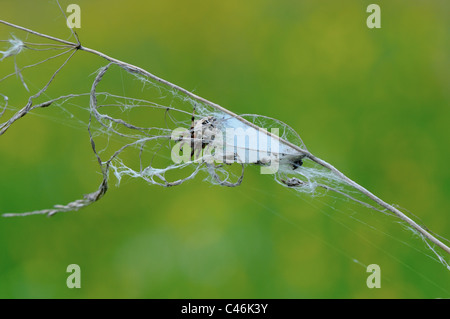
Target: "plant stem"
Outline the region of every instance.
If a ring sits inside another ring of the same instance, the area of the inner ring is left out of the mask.
[[[426,238],[449,254],[450,254],[450,248],[434,236],[423,227],[410,218],[398,209],[387,203],[360,185],[349,178],[329,163],[315,156],[308,151],[262,128],[227,109],[219,105],[197,95],[179,86],[161,78],[139,67],[111,57],[99,51],[85,47],[80,44],[67,41],[31,30],[5,21],[0,20],[1,23],[20,30],[48,39],[71,46],[76,49],[94,54],[126,69],[132,72],[139,73],[182,93],[198,101],[210,106],[235,118],[247,125],[264,133],[278,140],[282,143],[290,147],[314,162],[330,170],[342,180],[360,192],[385,209],[393,213],[399,218],[408,224]]]

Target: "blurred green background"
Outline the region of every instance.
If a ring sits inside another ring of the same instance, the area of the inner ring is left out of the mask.
[[[389,203],[395,203],[411,212],[436,233],[450,238],[448,210],[450,202],[449,141],[450,107],[450,5],[448,1],[376,1],[381,7],[382,29],[368,29],[366,7],[374,1],[235,1],[77,1],[82,11],[82,27],[77,31],[83,45],[136,65],[238,113],[256,113],[280,119],[298,131],[310,151],[329,162]],[[317,198],[296,194],[276,184],[271,177],[260,175],[256,169],[249,169],[240,188],[225,188],[204,183],[201,178],[168,190],[133,179],[111,188],[103,199],[80,212],[0,220],[0,298],[425,298],[450,297],[450,272],[428,256],[423,243],[392,220],[330,196]],[[0,212],[22,212],[67,203],[96,189],[101,179],[86,131],[31,114],[17,122],[0,140]],[[53,1],[1,0],[0,19],[68,40],[71,38],[62,15]],[[104,64],[102,60],[80,51],[51,88],[52,96],[89,88],[95,69]],[[366,287],[366,267],[369,263],[381,266],[382,288],[373,290]],[[81,289],[66,288],[66,266],[74,263],[81,266]],[[19,81],[0,82],[0,93],[27,97]],[[32,84],[49,79],[43,74],[23,74]],[[2,40],[12,33],[20,37],[23,33],[0,25]],[[50,108],[35,113],[61,117]],[[5,75],[6,60],[0,64],[1,76]],[[13,101],[10,105],[23,106],[23,101]],[[63,8],[72,2],[60,1]],[[354,215],[365,223],[355,222]]]

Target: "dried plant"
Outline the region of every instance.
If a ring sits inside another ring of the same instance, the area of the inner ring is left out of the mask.
[[[112,171],[119,181],[124,176],[143,179],[149,183],[166,187],[175,186],[193,178],[201,171],[208,172],[212,183],[232,187],[240,185],[246,166],[256,165],[266,168],[267,164],[276,162],[280,166],[273,175],[280,185],[314,195],[319,189],[335,192],[371,209],[397,217],[422,238],[443,264],[450,270],[450,266],[434,247],[436,246],[450,254],[450,248],[435,235],[394,206],[387,203],[362,186],[349,178],[332,165],[308,151],[298,134],[287,125],[277,120],[260,115],[239,115],[223,107],[159,77],[141,68],[111,57],[101,52],[82,46],[76,33],[72,31],[76,42],[66,41],[0,20],[0,24],[52,41],[48,43],[33,43],[25,42],[16,37],[3,41],[10,45],[5,51],[0,51],[3,60],[14,61],[15,72],[4,77],[0,82],[16,75],[28,91],[28,87],[21,75],[23,70],[37,66],[50,60],[63,56],[67,58],[38,92],[29,96],[27,104],[0,125],[0,136],[4,135],[13,124],[34,110],[62,104],[78,98],[90,99],[86,108],[90,113],[90,119],[87,124],[92,148],[101,168],[102,180],[97,190],[65,205],[56,205],[52,208],[22,213],[6,213],[4,217],[44,214],[49,216],[62,212],[75,211],[94,203],[104,196],[108,189],[109,175]],[[174,162],[169,160],[173,149],[172,143],[179,143],[179,148],[199,142],[203,151],[213,145],[218,134],[206,133],[206,129],[214,129],[223,134],[229,128],[254,130],[259,137],[268,136],[271,145],[279,145],[278,150],[262,155],[262,148],[251,141],[240,144],[233,154],[232,162],[242,167],[240,175],[232,174],[225,163],[219,164],[204,157],[195,157],[193,152],[187,161]],[[98,70],[89,92],[67,94],[35,105],[35,100],[44,94],[62,70],[78,52],[93,54],[107,60],[107,65]],[[164,103],[113,94],[98,89],[104,78],[112,69],[124,71],[144,86],[158,92]],[[57,50],[62,52],[36,63],[20,68],[15,59],[20,53],[31,50]],[[157,112],[164,124],[147,126],[126,120],[124,114],[133,110]],[[104,150],[97,150],[96,138],[105,136],[109,139],[118,139],[123,143],[103,159]],[[0,92],[4,102],[0,114],[0,120],[9,107],[7,92]],[[139,160],[137,167],[127,164],[125,152],[129,152]],[[167,176],[170,172],[188,170],[185,176],[171,180]],[[157,152],[159,157],[167,159],[164,166],[156,166],[155,159]],[[279,136],[263,128],[268,125],[282,130]],[[173,132],[176,127],[186,128],[185,132],[174,139]],[[242,160],[244,154],[256,154],[257,160]],[[206,128],[197,129],[198,124],[206,124]],[[109,114],[110,109],[115,111],[114,116]]]

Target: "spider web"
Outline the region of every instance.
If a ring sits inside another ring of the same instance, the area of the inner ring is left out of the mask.
[[[41,42],[29,34],[26,41],[15,36],[1,41],[6,45],[2,53],[2,67],[0,97],[4,99],[0,111],[0,135],[4,134],[18,120],[28,114],[41,114],[40,108],[57,108],[61,114],[55,119],[67,125],[88,130],[93,152],[99,164],[102,180],[97,190],[66,205],[57,205],[49,209],[41,209],[24,213],[11,213],[4,216],[24,216],[38,214],[53,215],[57,213],[79,210],[102,198],[108,190],[111,172],[118,186],[123,178],[141,179],[150,184],[165,187],[176,186],[193,179],[199,174],[203,174],[205,180],[213,184],[238,187],[250,166],[261,168],[261,163],[234,160],[232,164],[209,164],[204,159],[175,163],[171,156],[175,145],[181,141],[172,139],[173,130],[183,128],[191,135],[195,122],[210,117],[216,119],[221,132],[225,133],[227,128],[252,128],[245,122],[143,75],[113,63],[106,64],[91,74],[90,90],[79,92],[71,92],[51,98],[49,88],[62,69],[68,65],[76,50],[58,44]],[[423,241],[427,250],[421,249],[420,245],[399,240],[404,244],[441,263],[449,270],[449,265],[441,253],[418,232],[404,223],[397,220],[391,212],[373,203],[331,171],[307,158],[302,158],[302,165],[294,168],[290,160],[284,162],[281,153],[299,153],[285,145],[285,150],[275,152],[280,165],[273,177],[277,183],[298,193],[300,197],[314,205],[318,202],[327,203],[333,212],[342,217],[350,218],[377,232],[378,228],[365,221],[365,217],[355,213],[362,207],[381,216],[400,224],[411,234],[411,241]],[[299,135],[288,125],[278,120],[255,114],[241,114],[241,118],[262,128],[278,128],[280,137],[303,149],[308,150]],[[25,99],[6,94],[18,84],[34,98],[31,104],[29,98],[24,108],[15,107]],[[28,76],[27,72],[48,64],[49,81],[42,83],[42,74]],[[247,141],[239,147],[247,151],[252,150],[259,154],[260,148]],[[345,210],[322,199],[330,197],[339,202],[346,202]],[[120,78],[122,83],[121,88],[114,84]],[[26,63],[20,59],[26,54]],[[336,220],[336,215],[326,214]],[[88,114],[89,120],[82,120]],[[343,222],[337,217],[338,224]]]

